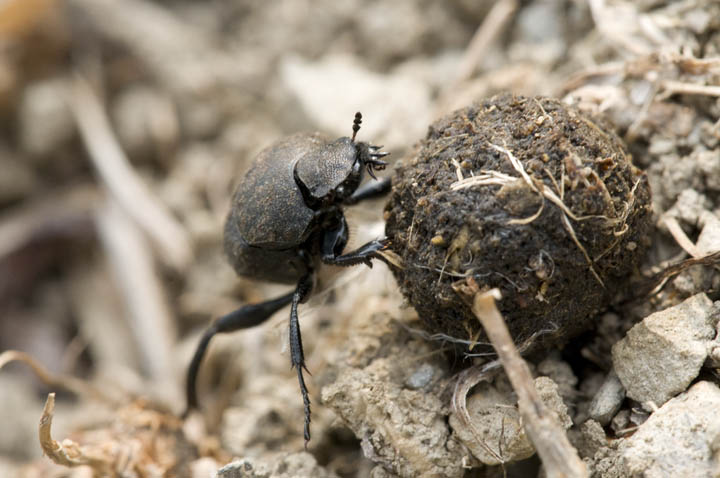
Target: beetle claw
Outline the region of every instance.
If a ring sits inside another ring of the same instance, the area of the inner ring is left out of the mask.
[[[372,164],[368,162],[367,167],[367,171],[370,176],[375,180],[377,180],[377,178],[374,173]]]
[[[370,162],[373,162],[375,166],[375,169],[382,169],[387,164],[379,159],[382,158],[390,154],[388,152],[380,151],[383,147],[382,145],[376,146],[378,145],[368,145],[369,152]]]
[[[373,156],[372,155],[370,160],[366,161],[367,164],[371,166],[375,169],[378,170],[382,170],[387,166],[387,162],[378,159],[374,159],[377,157]]]
[[[371,154],[369,160],[365,161],[366,168],[369,174],[373,179],[378,180],[373,171],[380,170],[384,170],[387,165],[388,164],[384,161],[377,159],[379,157],[383,157],[376,154]],[[383,156],[387,155],[389,153],[384,153]]]

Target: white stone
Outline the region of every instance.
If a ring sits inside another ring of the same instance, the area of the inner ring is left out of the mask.
[[[624,338],[613,346],[612,353],[614,368],[629,397],[641,403],[651,402],[659,407],[675,395],[684,391],[697,376],[706,358],[715,334],[715,326],[718,319],[717,308],[703,292],[694,296],[675,306],[652,314],[631,329]]]
[[[716,449],[720,434],[720,421],[717,414],[720,409],[720,389],[715,384],[704,381],[696,384],[686,392],[668,402],[651,416],[632,436],[624,441],[620,448],[623,464],[626,469],[627,476],[649,478],[682,477],[708,477],[717,476],[720,465],[717,460]]]

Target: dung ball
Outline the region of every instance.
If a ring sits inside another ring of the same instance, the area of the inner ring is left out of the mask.
[[[454,112],[430,125],[427,135],[395,172],[391,196],[385,210],[387,235],[393,252],[402,258],[402,267],[392,268],[400,287],[428,329],[465,350],[481,350],[488,344],[480,324],[463,299],[455,291],[452,284],[472,277],[482,289],[499,288],[503,296],[498,306],[516,343],[555,345],[587,329],[594,318],[628,282],[628,277],[649,245],[648,233],[651,223],[650,191],[646,175],[632,165],[631,159],[620,139],[597,119],[589,117],[555,99],[500,95]]]

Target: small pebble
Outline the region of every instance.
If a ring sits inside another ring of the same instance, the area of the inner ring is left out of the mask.
[[[406,381],[407,388],[414,389],[419,389],[424,388],[428,384],[429,384],[435,374],[435,370],[433,366],[427,363],[423,363]]]
[[[625,397],[625,390],[621,382],[613,370],[607,376],[603,384],[591,402],[589,410],[590,417],[604,426],[609,424],[612,419],[619,410]]]

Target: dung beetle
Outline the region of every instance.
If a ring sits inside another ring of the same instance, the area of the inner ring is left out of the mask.
[[[259,325],[287,304],[291,304],[289,327],[291,367],[296,369],[304,406],[304,436],[306,445],[310,438],[310,402],[303,374],[305,364],[297,308],[308,299],[314,284],[314,272],[321,263],[343,266],[349,266],[363,263],[371,267],[371,259],[383,257],[377,253],[388,245],[385,239],[372,240],[353,251],[343,254],[349,234],[342,207],[384,194],[390,190],[390,179],[377,180],[373,171],[385,169],[386,163],[380,159],[389,153],[380,151],[381,146],[355,141],[363,117],[358,111],[353,122],[353,135],[330,141],[318,134],[300,133],[279,141],[259,153],[253,165],[236,188],[224,230],[224,247],[226,255],[238,275],[279,283],[295,284],[294,291],[264,302],[244,306],[215,320],[202,337],[188,369],[187,384],[187,413],[197,406],[196,379],[201,361],[213,336]],[[365,169],[375,181],[360,186]]]

